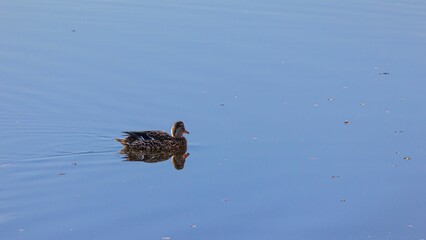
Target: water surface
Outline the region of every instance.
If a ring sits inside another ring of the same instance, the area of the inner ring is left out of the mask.
[[[232,1],[71,1],[22,1],[0,2],[0,182],[0,230],[2,239],[213,239],[426,239],[426,205],[424,137],[426,133],[424,102],[426,47],[426,5],[421,1]],[[171,161],[152,163],[126,161],[119,152],[122,146],[113,140],[125,130],[169,129],[175,120],[183,120],[189,132],[188,156],[183,170],[176,170]]]

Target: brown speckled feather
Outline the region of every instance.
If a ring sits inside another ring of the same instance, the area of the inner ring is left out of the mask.
[[[170,135],[167,133],[163,131],[157,131],[130,131],[122,132],[128,135],[127,136],[125,139],[126,141],[130,143],[130,142],[138,140],[155,140],[162,141],[173,140],[174,138]]]
[[[124,145],[124,147],[136,150],[158,151],[161,150],[169,151],[170,150],[177,150],[182,148],[186,148],[187,142],[185,138],[175,138],[171,136],[165,132],[161,131],[146,131],[142,132],[125,132],[128,136],[123,139],[115,139],[119,142]]]
[[[185,128],[183,122],[179,121],[172,126],[172,135],[165,132],[156,130],[154,131],[127,131],[123,132],[127,137],[123,139],[115,139],[119,142],[124,145],[124,147],[134,150],[153,151],[164,151],[177,150],[181,149],[186,148],[187,142],[183,135],[185,133],[189,133]]]

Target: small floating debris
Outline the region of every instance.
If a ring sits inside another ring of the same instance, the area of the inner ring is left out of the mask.
[[[344,123],[345,125],[349,125],[351,123],[347,120],[345,120]]]
[[[400,133],[401,134],[405,132],[402,130],[395,130],[394,133],[396,134]]]
[[[407,156],[403,157],[403,159],[407,161],[411,160],[411,157]]]
[[[415,227],[411,224],[406,225],[407,228],[411,228]]]
[[[360,105],[361,107],[362,105],[362,107],[366,105],[366,103],[365,102],[361,102]]]
[[[190,228],[194,229],[198,227],[197,226],[196,224],[192,224],[191,226],[190,224]]]
[[[336,179],[341,177],[340,176],[334,175],[333,174],[332,179]]]
[[[77,31],[74,29],[70,31],[75,32]]]
[[[398,167],[398,164],[394,164],[391,166],[395,167]]]
[[[75,162],[73,162],[72,165],[77,166],[77,163]]]
[[[319,107],[321,105],[317,104],[313,104],[314,107]]]
[[[344,203],[345,202],[348,200],[344,199],[340,199],[340,202]]]
[[[397,151],[394,153],[399,154],[402,152]]]
[[[167,236],[163,237],[162,236],[162,240],[171,240],[171,237]]]
[[[229,202],[229,199],[223,198],[222,197],[221,201],[226,203]]]
[[[65,174],[66,173],[62,172],[57,175],[61,176],[64,176]]]
[[[257,140],[259,138],[255,137],[250,138],[253,140]]]
[[[226,104],[222,103],[218,106],[226,106],[224,105]]]
[[[390,74],[389,72],[378,72],[376,78],[376,80],[379,80],[379,78],[381,75],[385,75],[386,76]]]

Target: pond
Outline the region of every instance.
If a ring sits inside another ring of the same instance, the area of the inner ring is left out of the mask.
[[[426,4],[420,0],[400,1],[241,1],[155,1],[115,0],[37,1],[21,0],[0,2],[0,234],[3,239],[268,239],[426,239],[426,151],[424,147],[425,123]],[[188,146],[183,165],[165,156],[157,161],[130,161],[115,138],[130,130],[170,130],[172,123],[179,120],[186,122]]]

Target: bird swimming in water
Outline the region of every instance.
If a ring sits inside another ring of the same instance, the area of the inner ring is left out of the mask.
[[[171,131],[171,135],[163,131],[156,130],[146,131],[128,131],[122,132],[128,136],[122,139],[114,139],[119,142],[126,148],[130,150],[155,151],[179,151],[184,149],[186,150],[187,145],[187,141],[183,134],[190,134],[185,128],[183,121],[178,121],[173,124]]]

